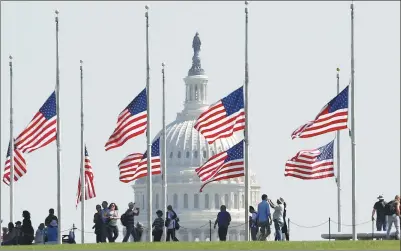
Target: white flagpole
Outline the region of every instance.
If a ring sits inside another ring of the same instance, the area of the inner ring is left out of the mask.
[[[351,120],[351,133],[352,151],[351,149],[352,155],[352,239],[357,241],[356,224],[356,162],[356,156],[355,125],[355,90],[354,75],[355,71],[354,60],[354,6],[352,2],[351,7],[351,115],[352,113]]]
[[[245,183],[245,240],[249,242],[249,224],[247,224],[249,219],[249,192],[250,188],[249,179],[249,168],[248,164],[249,158],[249,145],[248,122],[249,115],[248,110],[248,86],[249,82],[248,65],[248,8],[247,6],[249,2],[245,1],[245,17],[246,15],[245,22],[245,87],[245,126],[245,135],[244,139],[245,143],[244,158]]]
[[[150,120],[151,122],[150,111],[150,77],[149,70],[150,72],[149,63],[149,40],[148,36],[149,24],[148,19],[149,21],[148,11],[149,7],[146,5],[145,7],[146,11],[145,15],[146,19],[146,71],[147,79],[146,77],[147,100],[147,173],[148,171],[147,179],[147,185],[148,205],[147,209],[148,223],[148,232],[149,242],[152,242],[152,198],[153,200],[152,193],[152,169],[151,162],[152,154],[151,129],[151,125]]]
[[[163,168],[162,173],[162,181],[163,207],[163,211],[165,211],[167,207],[167,183],[168,185],[167,176],[167,168],[166,147],[166,127],[165,108],[166,104],[165,93],[165,65],[166,64],[162,63],[162,103],[163,101],[162,114],[163,131],[162,140],[162,161],[163,165],[162,168]],[[167,228],[165,226],[164,228],[164,235],[166,236],[167,232]]]
[[[58,37],[59,29],[59,21],[58,17],[59,11],[55,10],[56,18],[55,16],[56,28],[56,111],[57,131],[56,135],[57,139],[57,169],[57,203],[58,225],[58,244],[62,244],[61,232],[62,224],[62,218],[61,209],[62,205],[61,200],[61,138],[60,133],[61,135],[60,126],[60,89],[59,66],[59,35]]]
[[[83,85],[83,62],[84,61],[80,60],[80,76],[81,98],[81,166],[80,170],[81,188],[81,243],[84,244],[85,242],[85,201],[86,191],[85,186],[86,188],[85,171],[85,155],[84,134],[84,118]]]
[[[337,183],[337,190],[338,210],[338,232],[342,232],[342,221],[341,202],[341,176],[340,149],[340,131],[336,131],[336,138],[337,142],[336,146],[337,150],[336,152],[337,156],[337,175],[336,179]],[[339,73],[340,69],[338,67],[337,69],[337,96],[340,92]]]
[[[10,70],[10,222],[14,222],[14,178],[15,174],[14,161],[14,149],[13,120],[13,70],[12,57],[10,54],[9,58],[10,60],[9,64]]]

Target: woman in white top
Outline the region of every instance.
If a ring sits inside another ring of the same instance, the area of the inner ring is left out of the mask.
[[[273,216],[273,220],[275,228],[275,241],[281,241],[282,239],[282,228],[284,224],[283,215],[284,210],[283,201],[282,202],[279,198],[277,201],[277,205],[276,205],[269,199],[268,201],[270,205],[274,210]]]
[[[108,219],[108,236],[109,242],[115,242],[115,241],[117,238],[119,233],[117,223],[118,219],[120,219],[118,212],[118,208],[116,204],[115,203],[111,203],[109,206]]]

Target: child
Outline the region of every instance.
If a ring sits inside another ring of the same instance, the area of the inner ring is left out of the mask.
[[[163,216],[163,212],[161,210],[157,210],[156,215],[157,213],[157,217],[154,221],[152,225],[153,229],[152,233],[154,237],[153,241],[156,242],[160,242],[163,234],[164,220],[162,217]]]

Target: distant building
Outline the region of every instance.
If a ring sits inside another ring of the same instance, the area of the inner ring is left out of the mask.
[[[194,170],[212,156],[230,148],[240,141],[235,135],[226,139],[218,140],[213,145],[208,145],[207,141],[194,128],[194,124],[199,115],[209,107],[207,96],[208,78],[201,66],[201,61],[199,56],[200,44],[197,34],[193,42],[199,42],[198,46],[194,46],[193,64],[184,80],[185,84],[185,96],[184,109],[178,113],[175,121],[168,125],[166,129],[167,181],[168,204],[172,205],[179,216],[182,228],[177,232],[177,236],[180,241],[193,241],[197,239],[204,242],[209,236],[209,220],[212,220],[212,228],[221,204],[225,204],[232,217],[232,226],[229,230],[228,240],[245,240],[244,177],[224,181],[209,183],[200,194],[199,190],[202,184]],[[133,186],[135,197],[135,202],[140,205],[141,213],[136,219],[147,227],[146,210],[147,205],[146,178],[140,178]],[[165,212],[162,203],[161,175],[153,176],[153,214],[156,218],[156,210],[160,209]],[[260,200],[260,186],[256,183],[255,175],[251,173],[250,205],[255,206]],[[217,240],[217,231],[212,230],[212,241]],[[147,239],[147,231],[144,231],[143,241]],[[228,94],[231,89],[226,89]],[[155,138],[159,137],[160,131]]]

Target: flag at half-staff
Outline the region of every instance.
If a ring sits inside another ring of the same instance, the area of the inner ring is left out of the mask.
[[[56,140],[57,125],[56,116],[56,95],[54,91],[36,114],[28,125],[21,133],[16,139],[15,146],[19,149],[24,153],[28,153],[32,152],[49,144]]]
[[[327,104],[326,104],[313,121],[311,121],[301,126],[294,131],[291,135],[292,139],[297,138],[308,138],[324,134],[330,132],[347,129],[348,115],[348,94],[349,90],[348,86],[342,91],[334,98]]]
[[[245,121],[244,98],[243,88],[242,86],[236,90],[214,104],[209,107],[206,111],[201,114],[195,123],[194,128],[202,134],[205,138],[210,145],[218,139],[225,138],[232,136],[234,132],[246,129],[245,128]]]
[[[118,165],[120,173],[120,181],[124,183],[128,183],[140,178],[146,177],[148,173],[147,168],[147,155],[148,157],[147,150],[144,154],[138,153],[134,153],[129,155],[122,160]],[[157,175],[161,174],[161,170],[160,147],[160,137],[152,143],[151,161],[152,175]]]
[[[200,167],[195,170],[198,176],[202,182],[204,182],[200,189],[201,193],[203,189],[208,183],[215,181],[224,180],[244,176],[244,141],[242,140],[227,151],[219,153],[213,156],[204,164]]]
[[[19,148],[14,147],[14,182],[18,181],[21,177],[27,173],[27,168],[25,159],[22,152],[18,149]],[[3,182],[8,185],[10,184],[11,159],[10,154],[10,145],[9,143],[4,170],[3,178]]]
[[[302,150],[298,152],[295,156],[286,162],[285,167],[285,176],[289,176],[305,180],[313,180],[334,177],[334,167],[333,150],[334,140],[326,145],[312,150]]]
[[[119,114],[116,127],[113,133],[110,137],[105,146],[106,151],[115,148],[119,147],[126,143],[128,140],[133,138],[142,134],[146,131],[147,127],[147,97],[146,88],[141,91],[127,107]]]
[[[95,187],[94,182],[94,175],[91,163],[86,146],[85,147],[85,162],[84,166],[85,170],[84,169],[85,177],[85,200],[88,200],[96,197]],[[81,200],[82,193],[81,188],[81,177],[79,177],[78,185],[78,189],[76,201],[76,206],[78,206],[78,205]]]

